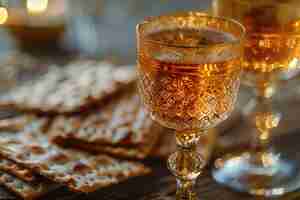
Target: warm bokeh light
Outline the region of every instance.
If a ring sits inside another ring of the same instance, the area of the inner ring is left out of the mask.
[[[0,24],[3,24],[7,21],[8,17],[8,12],[6,8],[2,7],[0,7]]]
[[[27,9],[29,13],[36,14],[44,12],[47,9],[48,5],[48,0],[27,0]]]

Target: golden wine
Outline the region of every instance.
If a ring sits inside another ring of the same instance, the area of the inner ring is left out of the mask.
[[[217,123],[225,119],[233,109],[239,84],[240,64],[240,55],[236,55],[229,50],[224,50],[223,43],[233,42],[237,39],[231,34],[206,28],[207,29],[188,29],[166,30],[152,33],[147,36],[148,41],[155,41],[155,47],[158,44],[164,44],[167,48],[162,47],[154,48],[152,43],[147,41],[143,42],[143,48],[139,50],[138,55],[141,90],[142,96],[146,106],[155,120],[168,127],[179,130],[190,129],[202,129],[214,126]],[[185,50],[179,53],[172,50],[172,45],[183,46],[188,45]],[[197,47],[203,45],[212,45],[215,44],[215,48],[200,48],[195,51],[189,48],[193,46]]]
[[[296,0],[262,0],[258,1],[250,0],[215,0],[213,8],[215,14],[235,19],[239,21],[246,27],[247,33],[247,39],[245,43],[245,57],[243,65],[247,75],[262,75],[267,76],[273,72],[286,71],[297,67],[300,56],[300,14],[299,10],[300,6],[300,1]]]

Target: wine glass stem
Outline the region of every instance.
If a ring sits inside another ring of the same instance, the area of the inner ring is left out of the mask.
[[[196,146],[202,134],[196,131],[186,131],[182,132],[176,131],[176,135],[177,151],[170,156],[168,160],[168,167],[173,174],[177,180],[177,185],[176,200],[196,200],[197,196],[195,190],[196,179],[200,174],[202,170],[204,162],[201,156],[196,150]]]
[[[272,102],[272,98],[276,91],[276,87],[275,84],[266,84],[268,85],[263,85],[257,86],[256,91],[256,108],[257,108],[256,112],[254,116],[255,122],[256,127],[258,131],[258,135],[256,138],[256,146],[257,144],[260,149],[267,149],[271,140],[271,129],[276,128],[279,122],[278,112],[277,114],[273,109]]]
[[[177,185],[176,200],[195,200],[197,199],[197,195],[195,189],[196,181],[194,180],[188,181],[190,180],[184,180],[177,178]]]
[[[255,123],[259,134],[257,140],[258,138],[258,147],[264,149],[266,149],[268,146],[270,142],[271,137],[270,133],[271,131],[267,124],[268,122],[266,117],[260,117],[260,115],[263,116],[265,115],[263,114],[267,114],[267,111],[262,111],[261,113],[257,113],[255,117],[256,117]],[[257,97],[257,103],[260,104],[259,106],[267,108],[267,110],[271,111],[272,109],[269,104],[268,99],[264,99],[264,97]]]

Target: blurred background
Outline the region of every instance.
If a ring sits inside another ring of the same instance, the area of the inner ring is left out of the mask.
[[[1,27],[0,31],[1,43],[1,54],[6,53],[8,51],[24,51],[39,55],[56,54],[60,55],[73,54],[77,54],[99,58],[111,58],[123,63],[135,63],[135,28],[136,24],[148,16],[154,16],[163,13],[181,10],[204,10],[208,8],[210,4],[210,0],[156,0],[152,1],[140,0],[115,0],[111,1],[105,0],[88,0],[86,1],[76,0],[2,0],[0,8],[0,21]]]

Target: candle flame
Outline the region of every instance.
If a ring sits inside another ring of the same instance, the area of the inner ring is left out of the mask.
[[[6,22],[8,18],[8,12],[6,8],[2,7],[0,7],[0,24],[2,24],[6,23]]]
[[[48,5],[48,0],[27,0],[27,9],[29,13],[36,14],[42,13],[47,9]]]

